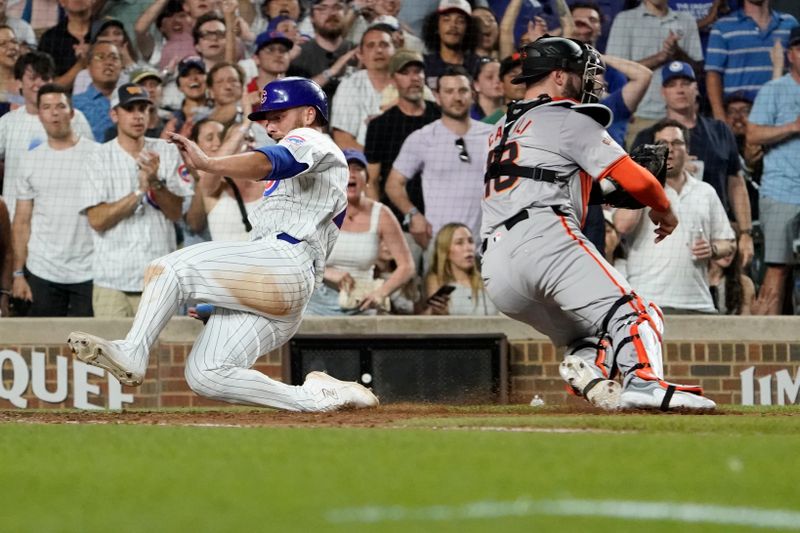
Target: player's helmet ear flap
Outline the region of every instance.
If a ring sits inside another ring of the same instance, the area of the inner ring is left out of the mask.
[[[605,69],[602,64],[599,53],[591,46],[576,40],[558,37],[545,36],[522,48],[520,52],[522,63],[522,71],[520,75],[513,79],[511,83],[533,83],[542,79],[554,70],[563,70],[581,75],[583,81],[581,103],[597,103],[603,86],[598,77]]]
[[[324,124],[328,123],[328,105],[327,96],[319,85],[312,80],[300,77],[287,77],[272,81],[265,86],[262,92],[261,102],[258,108],[247,116],[251,121],[263,120],[267,112],[306,106],[310,106],[316,109]]]

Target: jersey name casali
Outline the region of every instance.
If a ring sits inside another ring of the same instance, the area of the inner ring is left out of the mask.
[[[513,176],[501,176],[487,182],[482,206],[483,216],[481,239],[487,238],[506,220],[523,210],[532,207],[557,206],[565,213],[582,220],[592,181],[600,176],[626,153],[608,134],[603,126],[584,112],[590,106],[576,106],[572,100],[556,100],[536,106],[520,116],[509,133],[500,162],[531,168],[538,167],[556,172],[559,179],[554,183]],[[505,118],[498,123],[496,131],[489,138],[490,152],[501,142]],[[611,113],[604,106],[594,105],[590,110]]]

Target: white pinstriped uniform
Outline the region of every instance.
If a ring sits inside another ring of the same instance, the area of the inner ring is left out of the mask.
[[[199,394],[223,401],[275,407],[293,411],[316,410],[316,402],[303,387],[282,384],[251,368],[258,358],[288,341],[298,328],[307,302],[317,282],[321,281],[325,260],[339,235],[335,217],[343,218],[346,203],[347,165],[344,155],[329,137],[312,129],[303,128],[292,131],[279,143],[289,149],[298,162],[309,166],[289,179],[265,182],[265,198],[251,215],[252,240],[248,242],[204,242],[174,252],[151,263],[146,274],[146,285],[132,329],[119,346],[131,359],[132,367],[143,373],[147,366],[150,348],[177,309],[189,298],[214,305],[215,309],[194,345],[186,363],[185,375],[190,387]],[[300,241],[293,244],[277,237],[284,233]]]

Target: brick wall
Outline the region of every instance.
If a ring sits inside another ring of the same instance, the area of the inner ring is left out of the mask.
[[[0,319],[0,356],[3,360],[0,408],[13,408],[24,399],[27,408],[70,408],[88,403],[100,407],[114,406],[112,397],[121,398],[124,406],[142,408],[223,405],[195,395],[188,387],[183,377],[184,363],[200,325],[188,319],[174,319],[153,350],[145,383],[137,388],[119,386],[111,377],[86,374],[94,369],[75,364],[63,341],[71,329],[81,329],[120,338],[130,322],[58,320],[51,324],[29,319]],[[730,324],[730,318],[716,318],[698,326],[697,321],[669,320],[665,354],[665,371],[671,381],[702,385],[712,399],[723,404],[742,404],[743,383],[749,383],[751,403],[800,403],[800,398],[790,398],[794,382],[800,385],[800,320],[776,319],[760,328],[758,321]],[[558,370],[561,352],[538,333],[507,319],[388,319],[380,317],[345,321],[318,319],[304,322],[301,333],[340,333],[343,345],[348,337],[362,333],[377,334],[474,333],[503,331],[509,338],[509,395],[511,403],[528,403],[535,393],[551,404],[573,401],[565,392]],[[261,358],[255,368],[276,380],[284,380],[288,375],[288,347],[282,347]],[[53,395],[62,389],[68,397],[60,401],[44,401],[36,379],[43,381],[45,390]],[[749,339],[735,338],[733,333],[748,332]],[[133,394],[132,404],[123,396]],[[34,360],[44,360],[43,368]]]

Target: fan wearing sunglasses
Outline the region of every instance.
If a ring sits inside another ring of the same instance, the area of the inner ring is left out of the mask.
[[[400,150],[387,181],[386,192],[392,202],[405,216],[404,221],[416,243],[423,249],[427,249],[432,237],[447,223],[458,222],[465,224],[474,235],[480,225],[480,200],[483,194],[483,172],[487,151],[487,138],[495,128],[470,118],[469,112],[473,103],[472,80],[463,67],[451,67],[438,80],[437,97],[443,117],[410,134]],[[406,190],[406,181],[421,171],[425,214],[420,213],[410,200]]]

